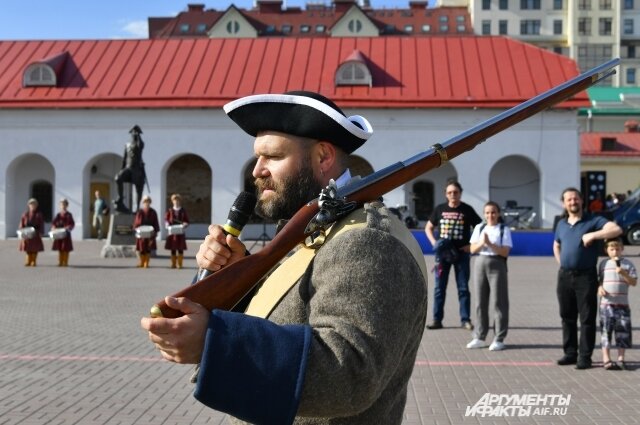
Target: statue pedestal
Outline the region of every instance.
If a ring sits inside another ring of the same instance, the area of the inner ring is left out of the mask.
[[[101,257],[105,258],[124,257],[136,257],[135,245],[136,241],[133,225],[135,214],[125,213],[117,213],[111,215],[111,217],[107,240],[101,251]]]

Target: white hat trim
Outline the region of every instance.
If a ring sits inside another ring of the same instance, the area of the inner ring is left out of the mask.
[[[223,108],[227,114],[240,107],[255,103],[269,102],[274,103],[279,103],[298,104],[308,106],[321,112],[329,117],[353,135],[364,140],[368,140],[373,133],[372,127],[368,121],[364,117],[357,115],[346,117],[328,105],[315,99],[306,96],[302,96],[281,94],[262,94],[260,95],[254,95],[246,96],[226,104]],[[355,122],[363,126],[364,130],[353,123]]]

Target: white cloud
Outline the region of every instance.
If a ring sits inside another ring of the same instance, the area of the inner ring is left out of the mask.
[[[148,38],[148,20],[141,20],[139,21],[132,21],[125,23],[121,29],[128,37],[139,38]]]

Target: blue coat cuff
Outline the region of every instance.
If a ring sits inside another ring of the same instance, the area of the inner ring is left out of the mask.
[[[294,325],[277,325],[267,320],[241,314],[214,309],[210,318],[194,396],[198,400],[209,407],[229,414],[245,421],[257,424],[288,424],[292,423],[298,408],[304,380],[311,339],[311,330],[310,326]]]

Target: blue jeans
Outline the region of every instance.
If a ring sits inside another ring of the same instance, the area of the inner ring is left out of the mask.
[[[470,254],[461,251],[458,263],[452,264],[445,261],[436,262],[435,269],[434,303],[433,312],[433,320],[437,322],[442,322],[444,315],[444,307],[446,296],[446,291],[450,270],[453,265],[458,292],[459,308],[461,322],[465,322],[470,321],[470,294],[468,286],[470,271]]]

